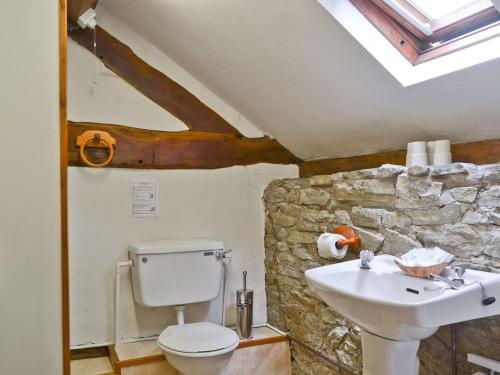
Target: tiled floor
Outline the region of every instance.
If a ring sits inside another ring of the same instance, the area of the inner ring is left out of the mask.
[[[95,358],[76,360],[71,361],[71,375],[94,375],[109,374],[114,372],[108,357],[100,357],[99,358]]]
[[[224,370],[223,375],[291,375],[291,357],[289,343],[286,341],[275,343],[248,347],[236,350],[230,360],[228,365]]]

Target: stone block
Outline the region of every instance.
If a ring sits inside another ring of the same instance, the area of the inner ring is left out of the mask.
[[[275,203],[284,202],[286,198],[287,192],[286,188],[280,187],[272,187],[274,188],[269,188],[265,190],[264,197],[264,201],[270,203]]]
[[[356,206],[352,208],[351,216],[352,221],[355,225],[365,227],[378,229],[382,226],[382,217],[384,212],[385,211],[381,209],[367,208]]]
[[[485,245],[484,253],[499,260],[500,260],[500,228],[497,228],[493,229],[489,236]]]
[[[352,220],[349,212],[345,210],[339,209],[334,211],[335,220],[334,223],[338,225],[352,225]]]
[[[382,246],[385,237],[380,233],[368,230],[358,227],[353,227],[356,232],[359,236],[361,241],[361,245],[362,249],[373,250],[371,251],[378,252]]]
[[[418,177],[423,177],[429,175],[429,168],[424,166],[415,165],[408,168],[408,175]]]
[[[390,164],[384,164],[376,170],[376,178],[381,179],[391,179],[395,178],[399,175],[407,170],[407,168],[403,166]]]
[[[497,185],[493,186],[489,189],[480,193],[479,196],[478,202],[480,207],[495,208],[500,208],[500,185]]]
[[[392,182],[383,180],[354,180],[350,181],[337,182],[334,185],[335,198],[340,201],[351,201],[358,202],[362,201],[367,202],[371,202],[392,203],[395,199],[395,188]]]
[[[313,205],[324,206],[327,204],[331,197],[326,191],[318,189],[309,188],[302,190],[301,189],[299,203],[305,205]]]
[[[444,183],[428,180],[419,180],[411,183],[408,175],[404,174],[398,176],[396,186],[396,192],[397,196],[396,203],[396,207],[400,209],[413,209],[434,207],[442,205],[441,194],[444,187]]]
[[[400,212],[388,211],[384,210],[382,213],[382,226],[386,228],[395,228],[405,230],[409,229],[412,224],[412,220],[409,216],[405,214]]]
[[[449,189],[457,187],[476,186],[480,186],[483,180],[484,172],[482,171],[474,165],[465,163],[454,163],[450,166],[434,167],[431,171],[431,176],[435,179],[443,182],[446,188]]]
[[[331,186],[332,182],[332,178],[331,175],[316,175],[318,176],[314,176],[309,179],[310,185],[311,186]]]
[[[288,241],[291,243],[312,244],[317,242],[318,235],[311,233],[307,232],[291,231],[288,236]]]
[[[388,229],[384,230],[385,239],[383,243],[382,252],[387,254],[396,255],[405,253],[410,250],[417,248],[422,247],[421,243],[409,237],[394,230]]]
[[[459,187],[449,190],[449,191],[451,195],[456,201],[466,203],[472,203],[475,201],[478,191],[479,190],[475,187]]]
[[[482,172],[485,180],[489,181],[490,182],[496,183],[500,182],[500,163],[496,163],[498,164],[485,165],[479,166],[478,167]]]
[[[472,227],[462,223],[456,224],[448,224],[434,228],[427,228],[417,229],[416,232],[417,238],[427,247],[432,247],[436,246],[441,248],[462,258],[468,258],[482,253],[483,245],[478,232]]]
[[[407,213],[412,219],[414,225],[429,225],[452,224],[458,222],[461,218],[461,212],[459,204],[453,203],[442,208],[432,209],[415,210],[407,212]]]
[[[273,212],[270,213],[270,217],[274,224],[283,227],[290,227],[294,225],[297,221],[297,217],[290,216],[280,210]]]

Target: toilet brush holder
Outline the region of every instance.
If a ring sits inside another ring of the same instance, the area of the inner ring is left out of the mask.
[[[246,279],[247,273],[245,270],[243,273],[243,289],[238,289],[236,292],[237,321],[237,332],[241,339],[248,339],[252,337],[253,309],[253,290],[247,289],[246,286]]]

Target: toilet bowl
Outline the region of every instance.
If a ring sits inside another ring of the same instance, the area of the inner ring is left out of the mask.
[[[177,325],[168,326],[160,335],[157,342],[170,364],[184,375],[220,375],[223,371],[239,343],[239,338],[233,330],[210,322],[200,322],[184,324],[184,308],[192,304],[215,300],[219,295],[224,279],[224,247],[222,241],[203,239],[171,239],[167,240],[152,241],[130,245],[129,256],[132,263],[132,282],[134,299],[138,304],[149,307],[175,306],[177,314]],[[226,308],[223,303],[222,311]]]
[[[224,370],[234,351],[239,346],[239,339],[236,333],[231,329],[209,322],[195,323],[169,326],[161,333],[157,341],[159,346],[162,350],[170,364],[184,375],[220,375]]]

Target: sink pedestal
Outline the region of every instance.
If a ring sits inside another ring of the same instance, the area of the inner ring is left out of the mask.
[[[417,354],[420,342],[419,340],[407,341],[397,341],[380,337],[363,330],[362,335],[363,365],[363,375],[418,375],[419,369],[419,361]]]

